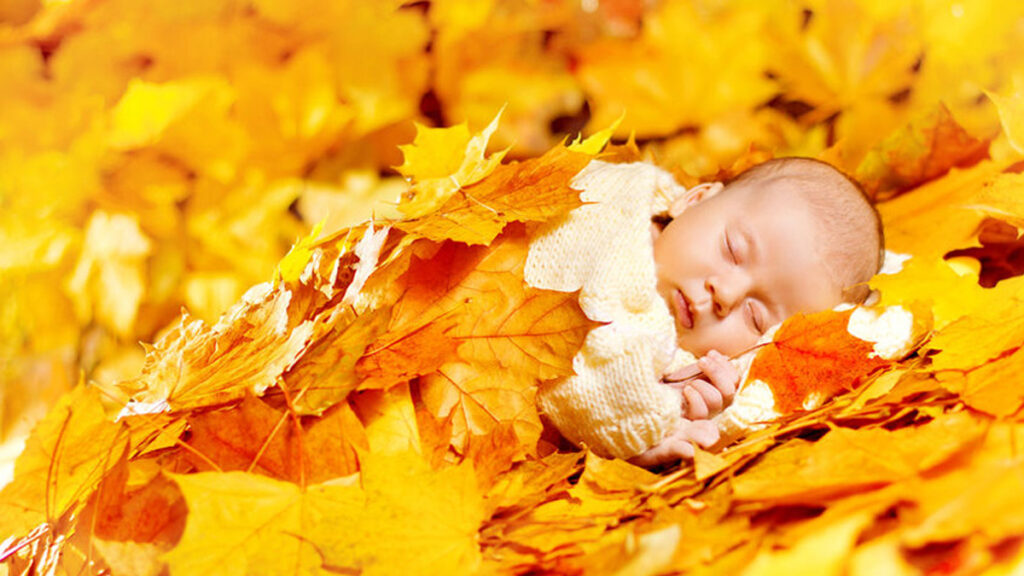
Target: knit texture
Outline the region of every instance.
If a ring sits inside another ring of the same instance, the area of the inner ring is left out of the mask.
[[[659,383],[663,373],[695,361],[694,356],[678,348],[673,316],[656,290],[656,275],[650,227],[652,215],[666,211],[673,199],[688,192],[666,172],[648,163],[616,164],[593,161],[573,180],[573,187],[582,190],[581,199],[587,203],[539,229],[531,243],[525,267],[525,279],[530,286],[566,292],[579,291],[580,306],[588,318],[605,324],[592,330],[572,362],[576,375],[542,385],[538,393],[539,407],[566,438],[605,457],[630,458],[660,443],[682,420],[680,391]]]

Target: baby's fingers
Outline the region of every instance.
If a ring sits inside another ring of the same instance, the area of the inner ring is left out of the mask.
[[[671,385],[691,379],[701,374],[701,370],[696,362],[685,366],[677,371],[663,375],[662,381]]]
[[[701,394],[692,384],[696,381],[691,381],[682,389],[682,393],[684,400],[683,414],[685,418],[692,420],[706,420],[710,415],[709,407]]]
[[[702,419],[707,418],[721,412],[725,404],[724,396],[720,390],[703,379],[689,381],[688,387],[696,391],[703,400],[704,410],[706,414]]]
[[[720,438],[720,433],[718,427],[714,422],[705,420],[706,421],[695,421],[687,424],[687,435],[693,443],[694,442],[703,448],[709,448],[718,442]]]
[[[735,393],[740,377],[739,372],[726,356],[712,350],[698,361],[698,365],[707,378],[721,394],[725,403],[729,402]]]
[[[692,459],[695,453],[693,445],[690,442],[683,438],[669,438],[666,450],[670,460],[687,459]]]

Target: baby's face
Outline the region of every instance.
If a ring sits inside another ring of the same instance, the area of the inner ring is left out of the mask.
[[[732,356],[754,345],[765,330],[794,314],[829,309],[842,302],[842,288],[834,281],[819,257],[817,248],[824,240],[811,210],[785,181],[776,180],[770,183],[740,182],[732,185],[718,195],[689,208],[669,223],[653,242],[659,290],[675,318],[679,345],[694,354],[703,355],[712,349]]]

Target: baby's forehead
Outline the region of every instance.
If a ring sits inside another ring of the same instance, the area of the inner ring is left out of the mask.
[[[814,183],[792,178],[751,179],[726,186],[722,194],[731,198],[731,208],[734,212],[755,211],[759,213],[770,212],[784,212],[796,209],[807,212],[813,219],[819,219],[819,215],[812,205],[811,199]]]

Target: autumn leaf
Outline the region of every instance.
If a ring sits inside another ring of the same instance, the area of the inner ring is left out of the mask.
[[[988,97],[994,102],[998,109],[1003,129],[1012,147],[1020,154],[1024,154],[1024,76],[1018,73],[1012,77],[1012,87],[1001,92],[987,92]]]
[[[973,207],[982,211],[995,218],[1005,220],[1010,224],[1016,227],[1024,226],[1024,220],[1019,217],[1022,208],[1019,192],[1024,185],[1024,174],[1013,172],[1004,172],[996,176],[977,193]]]
[[[316,573],[346,570],[361,570],[368,574],[393,574],[440,568],[444,573],[469,573],[480,560],[474,537],[483,512],[468,470],[453,468],[434,473],[412,453],[378,457],[364,463],[359,483],[320,484],[303,489],[295,485],[239,472],[218,473],[212,472],[175,477],[192,511],[180,545],[167,556],[172,574],[209,573]],[[406,487],[415,484],[420,496],[415,499],[404,498]],[[217,539],[207,537],[214,532],[219,535]]]
[[[536,383],[534,379],[517,374],[506,374],[496,367],[477,367],[466,363],[456,362],[447,364],[421,381],[421,392],[424,403],[430,411],[443,417],[451,417],[453,424],[452,443],[458,450],[465,450],[471,435],[481,436],[500,431],[502,423],[512,422],[522,450],[528,453],[540,438],[541,422],[535,405]]]
[[[537,382],[571,374],[571,359],[594,324],[584,316],[573,294],[552,292],[527,287],[521,279],[527,251],[527,239],[521,228],[507,232],[486,250],[447,242],[430,259],[414,260],[407,273],[409,288],[397,305],[393,316],[394,328],[379,339],[381,349],[422,333],[423,326],[440,322],[446,338],[457,345],[453,355],[432,354],[414,364],[404,364],[422,375],[423,400],[432,412],[445,419],[455,411],[453,434],[455,445],[464,448],[469,436],[489,433],[502,421],[515,421],[520,441],[528,446],[539,437],[540,424],[533,401]],[[442,344],[442,351],[451,354],[449,344]],[[432,347],[417,351],[431,353]]]
[[[278,272],[284,282],[293,282],[299,279],[313,254],[312,248],[316,241],[320,235],[323,228],[323,221],[313,228],[309,235],[295,243],[278,265]]]
[[[180,489],[154,466],[143,471],[146,465],[123,462],[104,481],[97,491],[94,501],[84,514],[91,527],[92,541],[103,560],[113,573],[155,574],[164,567],[159,557],[175,546],[182,535],[187,509]]]
[[[346,398],[359,384],[360,380],[355,371],[356,363],[370,344],[387,328],[388,314],[366,314],[357,316],[348,309],[336,315],[332,314],[315,325],[311,340],[305,351],[283,375],[283,384],[287,387],[292,398],[293,408],[302,414],[319,414]]]
[[[256,287],[213,327],[184,315],[178,326],[147,352],[147,363],[139,379],[122,385],[128,393],[141,402],[166,402],[172,410],[214,404],[241,398],[248,392],[260,393],[276,383],[276,379],[292,365],[305,347],[312,330],[312,322],[305,320],[293,326],[287,316],[291,293],[282,288],[265,284]]]
[[[402,335],[385,334],[380,345],[373,345],[365,351],[355,365],[355,372],[361,379],[360,388],[386,387],[434,372],[444,363],[455,357],[459,343],[447,334],[455,326],[453,321],[436,320]]]
[[[954,167],[968,167],[988,156],[988,143],[971,136],[958,124],[946,107],[940,105],[935,111],[909,124],[902,130],[890,136],[878,146],[870,151],[858,167],[855,176],[870,197],[876,201],[886,199],[944,174]]]
[[[815,406],[841,391],[855,389],[872,371],[886,365],[886,361],[872,356],[873,343],[854,337],[846,329],[852,311],[840,313],[828,311],[815,314],[796,316],[785,322],[769,343],[759,350],[751,366],[748,379],[765,381],[773,391],[776,411],[783,413]]]
[[[919,186],[913,194],[905,194],[878,205],[885,230],[885,240],[887,249],[900,253],[927,258],[942,257],[950,251],[970,245],[975,237],[979,225],[986,216],[982,211],[972,208],[976,201],[976,195],[1003,171],[1003,167],[996,162],[982,161],[969,168],[949,171],[946,175]]]
[[[161,85],[136,80],[129,84],[124,95],[112,112],[113,125],[109,137],[111,144],[116,148],[131,148],[140,147],[157,141],[168,128],[206,95],[210,90],[227,88],[209,80],[201,80]],[[159,111],[159,115],[152,112]]]
[[[92,492],[103,478],[126,455],[127,437],[121,426],[110,421],[105,416],[98,393],[94,388],[79,386],[62,400],[34,429],[15,465],[16,480],[4,487],[0,494],[0,533],[13,536],[22,536],[40,524],[54,522],[71,510],[83,503],[83,498]]]
[[[298,535],[309,534],[325,517],[340,524],[350,524],[363,502],[363,495],[352,486],[319,486],[303,489],[296,485],[242,472],[207,472],[174,477],[191,511],[180,544],[165,557],[172,574],[275,574],[283,572],[313,574],[320,572],[325,561],[313,540]]]
[[[230,409],[200,413],[189,419],[191,434],[188,444],[191,448],[183,454],[199,471],[214,470],[223,472],[241,470],[299,483],[315,483],[350,474],[358,470],[357,449],[365,450],[367,446],[362,425],[347,404],[342,403],[312,424],[305,426],[291,417],[287,411],[275,410],[259,399],[247,395],[239,405]]]
[[[1020,460],[1007,452],[1007,448],[1021,439],[1022,430],[1019,423],[1007,424],[996,424],[988,431],[984,443],[975,450],[971,466],[960,467],[932,482],[921,482],[912,486],[911,496],[916,508],[908,513],[908,529],[902,538],[906,546],[917,548],[935,543],[939,544],[955,541],[967,535],[990,542],[1000,541],[1020,531],[1020,520],[1017,516],[1001,514],[1000,510],[1017,509],[1022,478]]]
[[[609,126],[625,111],[628,115],[620,130],[635,130],[638,137],[654,137],[667,135],[690,126],[702,124],[728,110],[747,108],[751,102],[767,99],[773,90],[773,82],[763,76],[749,74],[753,70],[764,70],[769,53],[761,48],[740,51],[738,47],[762,42],[767,12],[762,10],[702,12],[694,5],[665,3],[650,12],[638,38],[628,40],[612,36],[600,38],[581,47],[577,53],[580,83],[591,96],[594,125]],[[726,58],[725,54],[730,51],[743,56]],[[684,61],[692,64],[683,68],[677,64]]]
[[[95,317],[97,321],[107,325],[120,334],[126,335],[130,333],[143,297],[145,286],[145,261],[151,250],[151,243],[140,230],[137,222],[127,216],[97,212],[92,217],[86,231],[86,248],[81,255],[66,288],[75,295],[76,312],[86,323]]]
[[[784,448],[771,452],[749,471],[730,480],[737,499],[786,503],[815,503],[841,494],[858,491],[867,487],[887,484],[922,473],[942,464],[962,451],[968,449],[985,433],[985,423],[966,413],[944,415],[924,424],[891,431],[881,428],[848,429],[834,427],[818,442],[801,441],[788,443]],[[887,447],[884,455],[878,452],[881,446]]]
[[[398,229],[439,242],[449,239],[470,244],[489,244],[509,222],[534,222],[543,221],[565,213],[581,204],[578,191],[570,187],[571,179],[591,160],[590,156],[556,147],[541,157],[516,164],[501,165],[491,175],[474,186],[462,188],[435,211],[423,216],[394,223]]]
[[[1016,282],[1017,286],[1008,286],[985,295],[992,298],[984,302],[984,306],[938,330],[926,345],[928,349],[942,351],[932,357],[932,370],[971,370],[1018,348],[1024,338],[1024,317],[1021,313],[1021,306],[1017,296],[1021,282]],[[964,339],[970,339],[971,346],[963,346]]]
[[[790,548],[782,550],[763,549],[761,553],[753,559],[744,574],[789,574],[806,573],[839,575],[843,573],[842,569],[845,558],[856,543],[859,534],[873,519],[873,511],[869,510],[851,514],[845,518],[831,522],[821,530],[806,536]]]
[[[439,447],[425,447],[420,431],[421,425],[413,399],[411,387],[407,384],[400,384],[386,390],[374,389],[356,395],[351,401],[354,410],[364,426],[370,454],[399,454],[410,453],[421,454],[439,451]],[[443,452],[448,452],[448,437],[442,437],[444,444]]]
[[[1000,417],[1009,416],[1019,411],[1024,404],[1024,393],[1013,376],[1024,361],[1024,353],[1019,345],[1004,357],[996,358],[963,373],[940,376],[940,383],[946,388],[959,395],[967,405],[977,410]]]
[[[407,218],[414,218],[430,213],[446,203],[453,194],[465,187],[473,185],[494,171],[500,164],[508,149],[485,157],[488,141],[498,125],[500,112],[481,133],[471,136],[465,123],[449,128],[433,128],[417,125],[417,135],[412,144],[400,147],[405,157],[404,163],[396,168],[405,177],[413,181],[411,189],[403,195],[403,201],[399,206]]]

